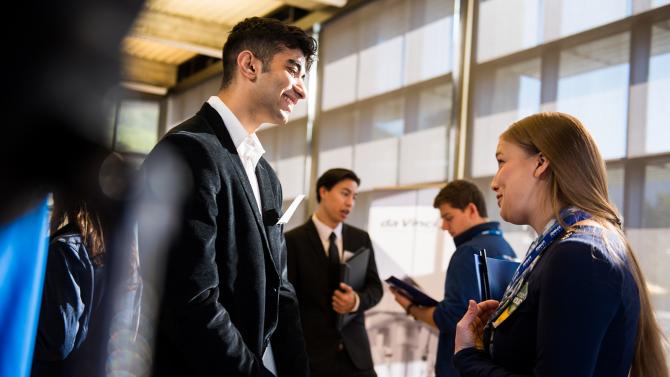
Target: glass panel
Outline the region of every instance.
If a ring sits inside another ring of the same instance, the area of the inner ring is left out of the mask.
[[[372,132],[372,140],[378,140],[390,137],[400,137],[404,131],[404,98],[395,98],[390,100],[376,103],[373,107]],[[366,131],[359,131],[359,135],[364,135]],[[361,130],[365,129],[366,125],[360,125]],[[361,137],[361,139],[365,139],[365,137]]]
[[[406,85],[442,75],[452,70],[452,53],[453,49],[452,42],[453,14],[453,0],[446,1],[440,0],[419,0],[411,2],[410,19],[410,29],[405,35],[404,68],[404,80]]]
[[[277,175],[282,185],[283,199],[289,200],[300,194],[304,193],[305,166],[306,150],[306,123],[304,118],[297,121],[291,122],[282,126],[264,124],[257,134],[266,152],[263,157],[270,164]]]
[[[651,164],[646,167],[645,174],[645,179],[644,194],[645,200],[643,210],[643,228],[670,228],[670,161],[665,163]]]
[[[407,184],[442,181],[446,179],[447,173],[448,139],[447,132],[451,117],[451,109],[452,87],[450,83],[435,86],[422,90],[419,94],[416,130],[406,130],[400,141],[400,171],[399,184]]]
[[[122,152],[148,153],[153,147],[157,141],[158,125],[160,106],[158,102],[151,101],[131,100],[124,100],[120,104],[118,116],[116,150]]]
[[[403,38],[400,36],[383,42],[364,50],[360,52],[358,86],[358,98],[363,99],[378,94],[384,93],[399,88],[402,84],[402,66]]]
[[[278,134],[281,131],[279,126],[268,124],[264,124],[256,133],[265,151],[263,157],[272,167],[277,172],[277,161],[279,157],[279,151],[277,146]]]
[[[660,153],[670,151],[670,126],[667,114],[667,109],[670,102],[670,21],[665,21],[652,26],[652,32],[651,53],[649,66],[649,70],[647,100],[647,121],[645,139],[645,153]]]
[[[450,123],[452,106],[452,87],[451,83],[447,83],[425,89],[421,91],[419,96],[418,129],[421,130],[437,127],[443,127]]]
[[[632,10],[632,0],[591,0],[587,1],[579,0],[545,0],[546,9],[544,13],[555,19],[547,20],[548,23],[558,23],[558,36],[554,33],[548,32],[545,40],[549,40],[569,35],[624,18],[631,14]]]
[[[497,169],[496,161],[494,157],[499,135],[513,122],[525,116],[538,112],[540,108],[540,59],[535,59],[496,69],[491,72],[483,72],[476,84],[474,105],[475,113],[473,135],[470,148],[471,164],[471,176],[476,177],[494,175]]]
[[[575,47],[561,52],[556,110],[574,115],[581,120],[590,131],[595,139],[604,158],[611,159],[624,157],[626,150],[626,135],[629,70],[629,33],[624,33]]]
[[[608,192],[610,201],[615,204],[620,214],[623,214],[624,192],[624,170],[623,166],[611,166],[607,165],[607,174]]]
[[[354,133],[356,126],[358,114],[354,109],[350,109],[338,110],[323,114],[319,130],[319,149],[318,172],[319,176],[329,169],[339,167],[353,169],[353,155]]]
[[[477,33],[477,61],[480,62],[528,48],[536,45],[541,41],[542,37],[540,28],[542,19],[541,0],[480,0]]]
[[[397,184],[398,162],[398,142],[404,131],[404,98],[396,97],[379,101],[361,110],[361,120],[359,124],[357,141],[354,152],[354,169],[361,178],[361,190],[367,190],[373,187],[385,187]]]
[[[323,91],[323,109],[327,110],[353,102],[356,98],[356,80],[357,76],[358,54],[348,56],[332,63],[326,63],[324,70]]]
[[[327,24],[321,35],[320,53],[324,62],[320,66],[323,71],[322,107],[325,111],[355,101],[358,63],[358,26],[357,17],[351,15],[336,20]]]
[[[296,121],[302,118],[307,116],[307,105],[309,96],[309,92],[304,100],[300,100],[293,110],[290,116],[290,121]],[[304,88],[307,90],[309,87],[309,83],[310,73],[308,73],[304,81]]]
[[[670,276],[667,272],[667,266],[670,266],[670,253],[668,247],[668,234],[670,234],[670,161],[661,163],[656,162],[648,164],[645,170],[644,193],[643,214],[641,229],[626,229],[627,235],[642,268],[653,303],[657,319],[666,336],[670,335]]]

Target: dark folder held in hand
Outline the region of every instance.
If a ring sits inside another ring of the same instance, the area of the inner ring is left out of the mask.
[[[428,307],[436,306],[438,303],[437,301],[429,296],[414,285],[403,280],[399,279],[394,276],[391,276],[385,280],[388,284],[399,291],[408,298],[416,305]]]
[[[474,254],[474,260],[481,301],[492,299],[500,301],[504,294],[506,288],[518,267],[520,263],[512,261],[486,257],[486,250],[480,250],[479,254]]]
[[[340,280],[351,287],[354,291],[359,292],[364,289],[367,276],[367,270],[369,262],[371,250],[366,247],[362,247],[356,251],[353,256],[340,266]],[[341,330],[357,313],[349,313],[347,314],[338,314],[337,319],[337,329]]]

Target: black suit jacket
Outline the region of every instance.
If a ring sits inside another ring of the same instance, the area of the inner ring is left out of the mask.
[[[335,370],[335,362],[337,358],[337,348],[341,341],[354,364],[360,370],[367,370],[373,368],[373,363],[365,325],[365,312],[379,302],[383,293],[382,287],[378,274],[369,233],[343,223],[342,238],[344,250],[354,252],[363,246],[370,248],[371,252],[369,261],[365,288],[358,293],[360,302],[356,316],[338,332],[336,328],[336,313],[332,307],[332,293],[328,276],[328,260],[314,223],[311,219],[303,225],[286,233],[286,239],[288,255],[288,275],[295,288],[299,301],[305,340],[312,370],[324,372]]]
[[[265,159],[261,158],[256,169],[264,215],[260,214],[249,182],[232,140],[219,114],[205,103],[198,113],[170,131],[146,158],[143,168],[148,188],[148,203],[166,206],[167,198],[179,196],[179,191],[186,190],[176,215],[176,230],[164,235],[169,241],[164,279],[152,275],[147,280],[156,285],[163,298],[160,309],[154,361],[154,374],[160,376],[202,376],[207,375],[230,376],[271,376],[262,364],[262,355],[271,340],[279,375],[283,377],[309,375],[307,358],[300,323],[298,306],[294,290],[287,278],[285,245],[282,225],[275,225],[281,211],[282,199],[281,187],[276,175]],[[140,222],[140,252],[144,254],[153,252],[150,245],[143,250],[142,240],[152,237],[146,233],[151,226],[151,219]],[[182,185],[160,184],[168,180],[163,175],[179,180]],[[162,262],[155,259],[144,264]],[[185,173],[180,181],[179,172]]]

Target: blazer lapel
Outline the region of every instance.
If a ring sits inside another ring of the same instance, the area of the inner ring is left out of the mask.
[[[209,104],[205,103],[202,107],[198,114],[204,118],[213,130],[223,147],[229,152],[227,156],[237,175],[239,180],[242,184],[246,199],[253,212],[257,225],[261,233],[261,237],[266,247],[270,254],[272,253],[261,215],[259,211],[251,185],[245,171],[241,160],[224,123],[219,114]]]
[[[280,209],[275,208],[276,199],[272,189],[271,183],[268,172],[261,160],[259,160],[255,171],[259,186],[259,190],[261,198],[261,204],[263,212],[262,220],[266,231],[266,235],[271,233],[270,230],[277,225],[276,224],[279,219]],[[280,252],[279,247],[275,248],[270,248],[274,265],[276,266],[280,260],[280,255],[276,254]]]

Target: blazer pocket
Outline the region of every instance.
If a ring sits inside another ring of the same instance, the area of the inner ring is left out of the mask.
[[[265,226],[272,226],[277,225],[277,223],[283,214],[279,208],[279,210],[274,208],[264,211],[263,216],[263,222]]]

